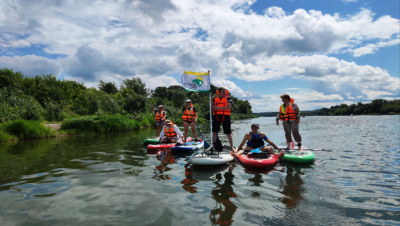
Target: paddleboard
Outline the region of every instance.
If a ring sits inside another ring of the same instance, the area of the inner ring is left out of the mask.
[[[200,153],[196,153],[189,157],[188,162],[194,165],[222,165],[230,163],[230,162],[234,161],[234,157],[228,152],[223,152],[219,153],[217,152],[213,152],[212,155],[209,151],[205,150],[207,151]]]
[[[248,167],[259,168],[273,167],[278,161],[278,156],[274,155],[271,155],[267,158],[257,158],[251,155],[243,154],[239,156],[239,160],[242,164],[243,165]]]
[[[154,144],[159,143],[159,138],[157,137],[153,138],[147,138],[142,141],[144,145],[145,144]]]
[[[147,150],[164,149],[173,147],[178,143],[181,143],[182,141],[180,138],[177,143],[170,143],[155,144],[151,144],[147,146]],[[187,140],[188,142],[192,140],[192,138],[191,137],[187,137]]]
[[[277,146],[281,149],[285,151],[285,156],[284,154],[283,160],[289,162],[301,164],[311,163],[314,162],[315,158],[314,152],[310,149],[306,147],[303,146],[301,151],[298,151],[298,147],[296,145],[293,149],[291,148],[289,149],[285,147],[287,146]]]
[[[186,153],[199,150],[203,148],[204,146],[204,141],[202,140],[195,142],[197,141],[188,142],[184,145],[175,146],[171,148],[171,153],[173,154]]]

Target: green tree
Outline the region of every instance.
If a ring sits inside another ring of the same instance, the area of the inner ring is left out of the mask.
[[[101,79],[100,82],[98,86],[100,90],[108,94],[114,94],[118,92],[118,90],[114,82],[103,82]]]

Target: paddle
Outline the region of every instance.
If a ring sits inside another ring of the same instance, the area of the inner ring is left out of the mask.
[[[193,121],[195,122],[196,127],[198,130],[204,142],[204,148],[206,149],[210,147],[210,146],[206,140],[204,138],[196,122],[197,121]],[[191,118],[194,120],[193,115],[192,116],[190,109],[189,111],[189,115],[191,115]]]
[[[210,146],[206,140],[204,138],[196,122],[195,123],[195,124],[204,142],[204,148],[206,149],[210,147]]]

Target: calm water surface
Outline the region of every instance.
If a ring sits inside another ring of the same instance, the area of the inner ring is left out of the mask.
[[[311,165],[295,165],[280,163],[273,169],[257,171],[244,168],[237,162],[226,166],[210,168],[195,167],[187,163],[185,156],[172,156],[166,151],[148,152],[141,142],[144,138],[155,135],[155,130],[150,129],[132,133],[26,141],[10,144],[0,143],[0,226],[29,225],[283,225],[400,225],[400,182],[399,178],[400,150],[400,116],[358,116],[354,117],[303,117],[300,128],[304,146],[316,149],[316,162]],[[256,122],[260,124],[260,131],[265,132],[270,139],[278,145],[284,141],[283,129],[274,124],[274,118],[260,118],[251,120],[238,121],[233,124],[234,145],[238,146],[244,136],[250,129],[250,124]],[[202,133],[209,138],[209,125],[202,126]],[[219,135],[226,144],[225,135]]]

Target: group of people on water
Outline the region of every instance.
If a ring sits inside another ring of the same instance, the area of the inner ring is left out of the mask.
[[[231,114],[232,102],[228,90],[223,87],[219,87],[217,91],[217,95],[212,98],[212,122],[213,146],[214,148],[218,138],[218,133],[222,124],[223,131],[227,136],[231,149],[231,154],[236,157],[242,154],[246,154],[258,147],[262,152],[267,152],[282,157],[285,152],[277,147],[264,133],[259,132],[259,126],[256,122],[251,125],[251,132],[245,135],[237,150],[233,146],[231,127]],[[158,105],[158,109],[154,109],[155,105],[151,108],[156,114],[155,118],[157,129],[157,133],[160,137],[162,143],[177,142],[180,137],[184,143],[186,141],[188,132],[190,125],[195,141],[198,141],[196,130],[196,123],[198,116],[197,112],[190,99],[187,99],[182,110],[182,118],[184,129],[184,133],[171,121],[166,119],[167,114],[164,110],[162,105]],[[279,121],[282,121],[288,148],[292,148],[292,133],[300,152],[301,148],[301,135],[299,134],[300,112],[298,105],[286,94],[280,96],[283,103],[279,109],[279,113],[276,120],[276,125],[279,126]],[[266,147],[264,141],[270,145]],[[276,153],[274,149],[279,150]],[[161,133],[159,131],[162,126]]]

